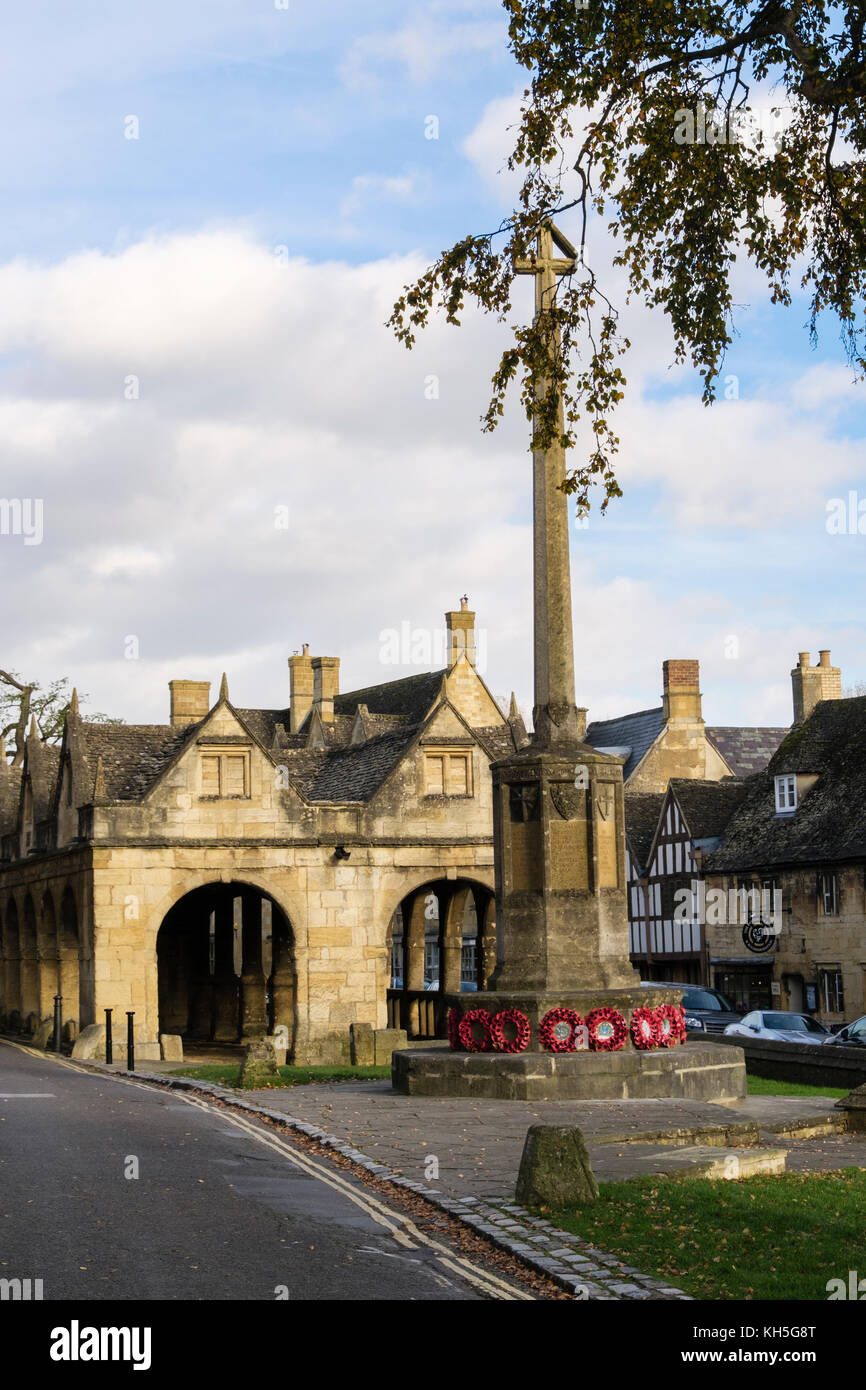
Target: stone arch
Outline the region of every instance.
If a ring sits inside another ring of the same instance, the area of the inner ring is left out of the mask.
[[[6,1015],[8,1027],[15,1029],[19,1025],[21,1014],[20,973],[20,941],[18,908],[15,898],[10,895],[4,915],[3,928],[4,991],[3,1011]]]
[[[470,877],[428,878],[403,895],[392,915],[388,931],[391,954],[391,987],[388,992],[389,1025],[406,1028],[411,1037],[444,1037],[446,997],[486,987],[495,957],[495,898],[492,888]]]
[[[28,892],[25,896],[19,921],[20,959],[20,984],[22,1025],[26,1026],[28,1032],[35,1031],[32,1027],[32,1017],[41,1018],[39,1011],[40,1002],[39,991],[37,927],[36,912],[32,895]]]
[[[74,1041],[80,1020],[81,946],[78,905],[71,885],[67,884],[62,892],[57,932],[58,976],[59,992],[62,998],[62,1015],[67,1037]]]
[[[179,1034],[188,1041],[230,1044],[285,1027],[290,1051],[296,1034],[296,975],[294,933],[290,919],[272,893],[244,880],[210,880],[189,889],[174,900],[159,925],[156,941],[159,1033]]]

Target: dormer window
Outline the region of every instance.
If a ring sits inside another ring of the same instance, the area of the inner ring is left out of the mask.
[[[226,752],[214,750],[203,754],[201,760],[201,796],[206,799],[245,799],[250,797],[250,768],[249,755],[244,752]]]
[[[775,776],[775,801],[777,813],[790,813],[797,809],[798,802],[797,789],[797,780],[796,775]]]

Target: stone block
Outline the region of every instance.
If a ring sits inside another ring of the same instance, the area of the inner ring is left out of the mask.
[[[90,1024],[83,1029],[75,1042],[72,1052],[72,1059],[105,1061],[105,1024]],[[116,1044],[113,1050],[117,1051]]]
[[[279,1078],[275,1048],[271,1039],[266,1037],[252,1042],[246,1049],[236,1085],[238,1089],[256,1089]]]
[[[183,1061],[183,1047],[181,1035],[159,1034],[160,1059],[166,1061]]]
[[[520,1165],[516,1189],[516,1200],[525,1207],[574,1205],[583,1206],[598,1199],[599,1191],[583,1136],[576,1126],[535,1125],[528,1130]]]
[[[54,1033],[54,1026],[53,1019],[48,1018],[41,1021],[33,1035],[32,1044],[36,1049],[45,1050],[52,1044]]]
[[[378,1029],[373,1032],[375,1065],[380,1066],[386,1066],[392,1064],[392,1053],[407,1046],[407,1035],[406,1030],[398,1029]]]
[[[375,1064],[375,1046],[372,1026],[368,1023],[354,1021],[350,1026],[351,1050],[352,1064],[358,1066],[371,1066]]]

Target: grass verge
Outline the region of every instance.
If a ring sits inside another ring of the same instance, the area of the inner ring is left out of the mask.
[[[862,1267],[866,1253],[866,1171],[855,1167],[830,1172],[757,1177],[736,1182],[642,1178],[601,1185],[600,1199],[589,1207],[545,1212],[560,1228],[573,1232],[648,1274],[660,1277],[700,1300],[825,1300],[830,1278],[847,1279],[849,1269]]]
[[[369,1066],[363,1067],[341,1066],[281,1066],[279,1070],[279,1079],[271,1081],[264,1089],[282,1088],[321,1082],[337,1082],[346,1080],[391,1078],[391,1066]],[[182,1068],[169,1072],[170,1076],[181,1076],[227,1086],[236,1086],[240,1071],[240,1063],[216,1063]]]
[[[821,1086],[769,1079],[748,1074],[748,1095],[766,1095],[823,1096],[829,1098],[841,1098],[850,1093],[850,1088]]]

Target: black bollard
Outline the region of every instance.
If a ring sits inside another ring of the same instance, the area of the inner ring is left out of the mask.
[[[135,1067],[134,1048],[134,1029],[133,1025],[134,1015],[134,1011],[127,1011],[127,1071],[134,1071]]]
[[[113,1058],[112,1019],[112,1008],[105,1008],[105,1027],[106,1031],[105,1048],[105,1060],[106,1064],[112,1064]]]
[[[54,1049],[58,1054],[61,1050],[62,1026],[62,996],[58,994],[54,996]]]

